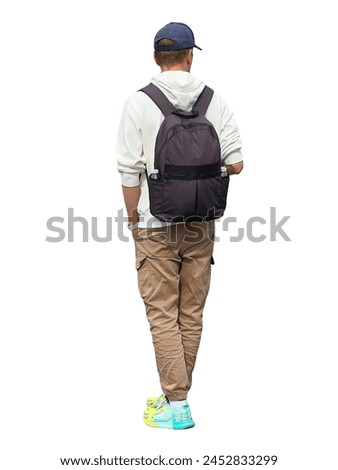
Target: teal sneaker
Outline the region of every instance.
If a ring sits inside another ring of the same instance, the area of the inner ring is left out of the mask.
[[[192,419],[190,409],[188,404],[183,405],[180,409],[176,411],[172,409],[167,401],[157,408],[150,408],[149,406],[144,414],[144,421],[148,426],[162,428],[181,430],[189,428],[194,427],[195,423]]]
[[[177,430],[190,428],[195,426],[195,424],[192,418],[189,406],[188,404],[184,404],[180,409],[176,411],[171,409],[172,416],[173,428]]]

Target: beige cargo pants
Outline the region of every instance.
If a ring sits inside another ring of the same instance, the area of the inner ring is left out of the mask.
[[[201,338],[203,309],[209,289],[214,239],[214,221],[205,221],[171,225],[165,228],[153,229],[140,229],[135,238],[136,256],[136,265],[139,289],[145,305],[154,347],[157,367],[163,392],[171,400],[185,400],[192,383],[192,375]]]

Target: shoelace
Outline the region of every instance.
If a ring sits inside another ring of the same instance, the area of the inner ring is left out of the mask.
[[[168,403],[167,399],[164,397],[162,401],[157,404],[156,408],[159,409],[163,407],[164,405]]]

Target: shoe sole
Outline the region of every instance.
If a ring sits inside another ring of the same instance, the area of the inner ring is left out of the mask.
[[[193,428],[196,424],[192,421],[191,421],[184,423],[163,422],[156,422],[148,421],[144,418],[144,423],[148,426],[150,427],[168,429],[179,430],[183,430]]]
[[[154,422],[146,421],[144,418],[144,423],[149,426],[155,428],[172,429],[173,429],[173,423],[161,422]]]
[[[189,421],[189,422],[183,424],[179,423],[173,423],[173,429],[176,430],[182,430],[192,428],[196,425],[195,424],[193,421]]]

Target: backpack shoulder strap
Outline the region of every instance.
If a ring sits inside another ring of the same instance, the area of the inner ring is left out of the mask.
[[[212,89],[207,86],[204,87],[204,88],[197,99],[193,107],[193,111],[198,111],[199,115],[203,115],[204,116],[210,103],[213,96],[214,92]]]
[[[143,88],[139,90],[139,91],[143,92],[149,96],[159,108],[164,115],[165,116],[166,116],[176,111],[176,107],[172,104],[162,91],[156,86],[154,84],[150,83],[150,84]]]

